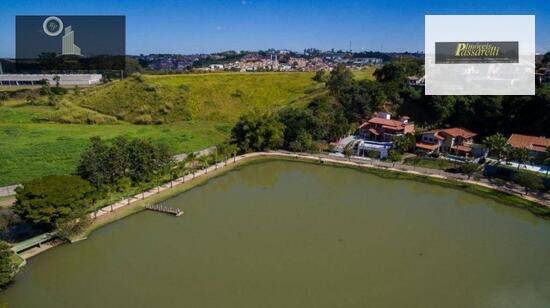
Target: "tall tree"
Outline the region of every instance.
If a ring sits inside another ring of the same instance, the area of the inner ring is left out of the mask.
[[[97,188],[102,187],[100,186],[110,184],[109,170],[109,147],[102,141],[100,137],[92,137],[90,140],[91,144],[85,152],[81,156],[80,162],[77,168],[77,175],[88,181]]]
[[[518,165],[517,168],[519,171],[521,164],[526,164],[529,160],[529,153],[527,149],[523,148],[512,148],[510,151],[510,159],[516,161]]]
[[[16,213],[26,220],[38,224],[46,224],[53,227],[59,220],[75,218],[80,216],[90,208],[91,203],[91,196],[94,191],[94,189],[89,182],[77,176],[65,175],[60,176],[49,176],[31,181],[16,189],[16,202],[13,208]]]
[[[283,144],[284,138],[283,124],[278,119],[271,115],[252,114],[243,115],[232,129],[232,142],[238,146],[242,152],[259,151],[281,148]]]
[[[327,88],[333,93],[331,94],[338,95],[348,88],[353,85],[354,82],[353,73],[342,64],[338,64],[331,72],[326,84]]]
[[[499,164],[502,159],[507,157],[510,148],[505,137],[502,134],[498,133],[497,134],[489,136],[484,139],[484,144],[489,148],[489,154],[497,157]]]

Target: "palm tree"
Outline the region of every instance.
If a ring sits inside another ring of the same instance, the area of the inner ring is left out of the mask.
[[[185,161],[191,166],[191,167],[193,178],[195,178],[195,164],[197,160],[196,154],[194,153],[189,153],[187,156]]]
[[[177,170],[178,176],[182,177],[182,182],[185,182],[185,177],[187,169],[187,165],[186,167],[187,161],[185,160],[180,162],[179,162],[177,166]]]
[[[170,186],[172,189],[173,185],[173,181],[177,180],[177,179],[179,176],[178,168],[180,167],[175,167],[170,170]]]
[[[216,171],[218,167],[217,162],[218,164],[217,158],[218,152],[218,148],[216,147],[214,147],[214,154],[213,152],[215,167]]]
[[[529,153],[527,149],[523,148],[513,148],[510,152],[510,158],[518,162],[517,170],[518,169],[519,171],[521,164],[526,164],[529,160]]]
[[[227,153],[232,155],[233,157],[233,161],[235,164],[236,160],[236,155],[238,151],[238,149],[237,145],[232,143],[227,146]]]
[[[222,155],[224,161],[224,165],[227,165],[227,143],[223,142],[225,143],[222,143],[217,146],[216,147],[217,151]]]
[[[489,136],[484,139],[484,143],[488,148],[491,154],[497,157],[497,161],[499,164],[501,160],[507,158],[509,153],[510,149],[509,143],[508,145],[507,140],[502,134],[498,133],[497,134]]]
[[[206,155],[204,155],[200,157],[200,160],[205,172],[206,175],[207,171],[209,164],[209,157]]]
[[[345,146],[343,152],[344,156],[349,160],[347,161],[351,161],[351,157],[353,154],[353,146],[349,144]]]

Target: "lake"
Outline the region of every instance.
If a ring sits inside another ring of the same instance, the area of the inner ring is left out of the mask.
[[[550,222],[536,217],[528,212],[460,191],[412,181],[385,179],[357,170],[294,162],[270,161],[249,165],[228,173],[167,201],[169,205],[183,209],[186,215],[177,217],[155,212],[141,212],[97,230],[85,241],[58,247],[31,259],[14,284],[0,294],[0,307],[90,307],[550,307]]]

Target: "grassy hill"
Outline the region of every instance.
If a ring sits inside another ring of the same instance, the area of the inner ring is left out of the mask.
[[[233,124],[240,115],[250,110],[269,111],[291,104],[306,104],[311,98],[323,93],[323,84],[312,81],[312,73],[220,73],[216,74],[165,75],[133,77],[91,88],[70,91],[54,106],[49,106],[46,97],[40,97],[32,104],[23,98],[12,99],[0,107],[0,186],[22,182],[37,177],[52,174],[65,174],[73,171],[83,150],[88,144],[89,137],[96,136],[111,139],[121,135],[149,138],[155,141],[166,141],[176,153],[193,151],[219,143],[227,137]]]
[[[289,104],[304,97],[317,93],[322,90],[323,85],[312,80],[313,73],[215,73],[205,74],[143,76],[132,77],[70,95],[67,99],[75,105],[136,124],[154,124],[171,123],[184,120],[199,120],[233,122],[242,114],[251,110],[257,110],[261,111],[272,110]]]

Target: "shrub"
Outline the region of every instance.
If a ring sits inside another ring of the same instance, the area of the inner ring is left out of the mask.
[[[519,185],[523,186],[525,188],[525,192],[526,194],[531,190],[541,190],[544,188],[543,183],[541,178],[536,175],[526,172],[519,172],[514,175],[513,181]]]
[[[10,283],[17,272],[17,266],[14,261],[14,252],[11,250],[9,245],[3,241],[0,241],[0,288],[3,288]]]

